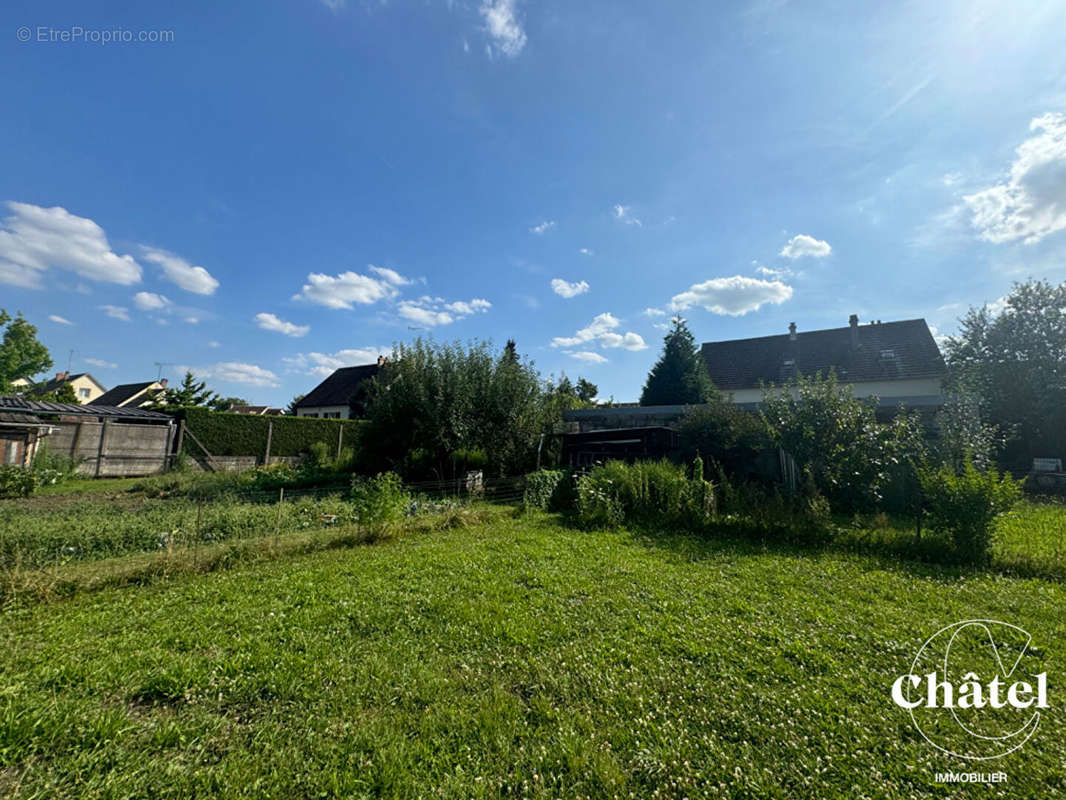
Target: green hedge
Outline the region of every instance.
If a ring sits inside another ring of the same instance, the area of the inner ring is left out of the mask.
[[[314,442],[324,442],[331,454],[336,452],[339,428],[343,428],[343,447],[357,449],[364,421],[306,418],[288,416],[254,416],[216,412],[199,408],[187,408],[178,414],[199,441],[215,456],[264,456],[269,425],[273,425],[270,455],[286,457],[306,454]],[[202,455],[202,451],[187,435],[183,441],[183,452],[194,456]]]

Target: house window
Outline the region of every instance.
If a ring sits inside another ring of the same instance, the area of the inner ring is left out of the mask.
[[[78,396],[84,399],[88,399],[91,393],[89,388],[78,388]]]

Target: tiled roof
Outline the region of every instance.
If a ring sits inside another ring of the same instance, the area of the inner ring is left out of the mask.
[[[707,343],[703,344],[701,353],[712,380],[719,389],[728,390],[758,388],[761,383],[783,383],[796,373],[807,375],[826,373],[833,367],[840,381],[850,383],[868,381],[897,380],[943,376],[946,370],[941,354],[924,319],[858,325],[854,330],[856,341],[852,341],[853,329],[848,327],[797,333],[794,342],[789,334]]]
[[[37,415],[63,415],[136,419],[147,421],[169,422],[172,418],[166,414],[137,408],[96,405],[85,405],[27,400],[23,396],[0,396],[0,412],[19,412]]]
[[[337,370],[323,381],[296,405],[297,408],[321,407],[326,406],[343,406],[348,404],[361,383],[377,375],[381,368],[378,364],[346,367]]]
[[[124,384],[116,386],[88,404],[91,405],[121,406],[149,387],[153,385],[156,381],[150,381],[138,383]]]

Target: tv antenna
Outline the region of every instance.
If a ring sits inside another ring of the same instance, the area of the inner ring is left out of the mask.
[[[162,369],[167,366],[175,366],[176,364],[172,362],[157,362],[159,361],[153,362],[157,368],[157,382],[161,379]]]

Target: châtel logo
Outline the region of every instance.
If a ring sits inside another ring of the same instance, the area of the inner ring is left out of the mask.
[[[949,755],[972,760],[989,760],[1015,751],[1033,736],[1039,724],[1042,709],[1048,709],[1047,673],[1039,670],[1040,655],[1031,645],[1031,636],[1018,626],[993,620],[977,619],[957,622],[934,633],[920,648],[908,673],[897,678],[892,687],[893,702],[908,711],[917,730],[930,744]]]

